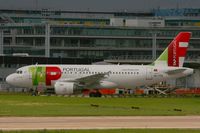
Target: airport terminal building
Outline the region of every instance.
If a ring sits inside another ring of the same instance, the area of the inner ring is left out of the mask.
[[[190,88],[200,87],[200,69],[199,71],[200,63],[200,9],[161,9],[148,12],[107,12],[75,11],[53,11],[45,9],[40,10],[0,10],[0,56],[1,67],[0,71],[3,73],[0,78],[3,81],[8,73],[21,66],[38,63],[41,64],[90,64],[96,62],[102,61],[110,63],[131,64],[147,64],[155,60],[177,34],[182,31],[188,31],[193,32],[188,51],[185,65],[195,69],[195,73],[193,75],[183,79],[168,81],[168,84],[185,88],[189,87]]]

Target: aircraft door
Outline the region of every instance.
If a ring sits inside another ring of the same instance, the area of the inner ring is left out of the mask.
[[[151,68],[147,68],[146,71],[146,80],[152,80],[153,73],[153,69]]]

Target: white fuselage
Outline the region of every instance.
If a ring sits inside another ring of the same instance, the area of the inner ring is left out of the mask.
[[[94,85],[90,87],[95,88],[115,88],[113,87],[120,88],[133,88],[146,85],[151,85],[162,81],[166,81],[167,79],[183,77],[193,73],[193,69],[181,67],[163,67],[147,65],[32,65],[30,66],[23,67],[16,70],[19,72],[9,75],[6,80],[6,81],[11,84],[16,86],[32,88],[39,85],[45,86],[47,88],[54,88],[55,83],[59,81],[66,82],[72,82],[78,79],[98,74],[105,74],[105,77],[98,82],[104,82],[104,84]],[[166,73],[170,71],[176,70],[184,68],[185,70],[179,73],[171,74]],[[53,70],[48,70],[47,67],[55,67],[60,69],[60,73]],[[50,79],[50,84],[46,83],[48,79],[49,80],[48,75],[54,78]],[[56,77],[55,74],[60,74],[60,76]]]

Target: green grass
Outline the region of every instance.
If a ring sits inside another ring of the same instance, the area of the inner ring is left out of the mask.
[[[200,131],[200,130],[190,129],[118,129],[114,130],[115,129],[111,130],[50,130],[52,131],[46,130],[30,131],[3,131],[1,132],[0,130],[0,133],[81,133],[79,132],[84,133],[199,133]]]
[[[28,96],[30,95],[0,94],[0,116],[139,116],[171,116],[176,115],[180,116],[187,115],[200,115],[200,98],[81,98],[73,97],[75,98],[52,96]],[[91,104],[99,105],[99,107],[92,107]],[[132,109],[131,106],[138,107],[140,109]],[[183,111],[174,111],[174,109],[180,109]]]

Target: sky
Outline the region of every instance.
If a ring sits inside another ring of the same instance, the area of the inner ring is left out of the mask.
[[[200,8],[200,0],[0,0],[0,9],[42,9],[42,8],[54,10],[65,10],[70,11],[68,10],[77,11],[131,11],[129,12],[136,11],[149,11],[153,9],[164,8]]]

